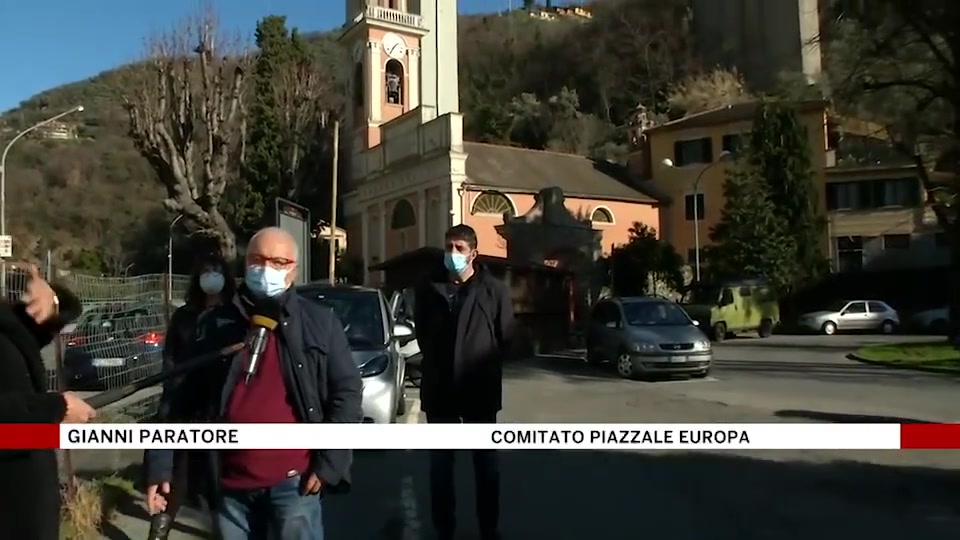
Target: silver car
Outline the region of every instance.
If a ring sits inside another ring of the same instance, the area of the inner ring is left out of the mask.
[[[878,330],[885,334],[893,334],[900,325],[900,319],[897,311],[883,301],[873,300],[842,300],[835,303],[824,310],[803,314],[798,321],[799,325],[805,329],[833,336],[837,331]]]
[[[344,328],[353,357],[363,377],[363,405],[364,423],[392,423],[406,412],[405,378],[406,364],[400,353],[401,344],[413,337],[413,330],[405,325],[395,323],[382,293],[377,289],[339,285],[310,284],[297,287],[297,292],[304,297],[329,307],[338,315]]]
[[[625,378],[636,379],[657,375],[684,374],[702,378],[708,375],[712,361],[712,349],[710,341],[697,325],[679,305],[668,300],[656,297],[606,298],[595,304],[589,325],[587,340],[587,362],[594,364],[613,362],[619,375]]]

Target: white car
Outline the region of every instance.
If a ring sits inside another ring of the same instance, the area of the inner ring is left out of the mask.
[[[926,310],[916,313],[911,319],[912,326],[919,330],[927,331],[939,334],[947,332],[949,320],[949,308],[945,306],[944,307]]]
[[[836,302],[824,310],[806,313],[799,318],[799,325],[805,329],[829,335],[833,335],[838,331],[861,330],[877,330],[885,334],[893,334],[900,325],[899,313],[883,301],[875,300],[845,300]]]

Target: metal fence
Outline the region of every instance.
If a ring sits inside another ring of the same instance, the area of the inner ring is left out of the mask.
[[[48,266],[41,272],[48,281],[64,285],[79,297],[84,311],[74,323],[65,328],[57,340],[42,352],[50,389],[94,393],[119,387],[160,372],[162,366],[161,353],[169,315],[182,304],[188,283],[188,276],[159,274],[120,278],[99,277],[72,273],[49,277],[56,272]],[[25,292],[30,275],[28,266],[6,263],[4,271],[5,279],[2,284],[9,299],[15,300]],[[129,419],[140,420],[154,414],[158,395],[140,401],[132,400],[116,412]]]

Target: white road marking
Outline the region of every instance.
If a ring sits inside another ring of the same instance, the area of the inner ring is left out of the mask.
[[[404,423],[411,424],[416,424],[420,423],[421,404],[419,399],[412,399],[409,407],[405,416]]]
[[[403,525],[403,540],[421,540],[421,524],[419,519],[413,477],[409,475],[404,477],[401,483],[401,493],[400,491]]]
[[[645,384],[654,385],[658,386],[663,385],[691,384],[707,382],[719,382],[719,379],[710,376],[698,379],[696,378],[668,380],[654,381],[639,381]]]
[[[400,504],[402,512],[403,528],[403,540],[421,540],[421,523],[418,511],[414,478],[410,473],[401,480],[400,499]],[[420,422],[421,408],[421,404],[419,399],[413,399],[410,404],[404,421],[408,424],[416,424]],[[412,451],[407,450],[408,454]]]

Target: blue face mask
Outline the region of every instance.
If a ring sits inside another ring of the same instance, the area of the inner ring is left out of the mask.
[[[282,293],[287,289],[286,278],[288,270],[281,270],[259,265],[250,265],[246,267],[245,278],[245,283],[250,290],[257,295],[267,297],[274,297]]]
[[[444,264],[447,270],[458,275],[463,273],[468,265],[468,259],[466,255],[447,251],[444,256]]]

